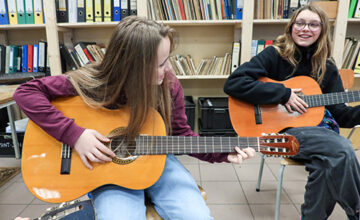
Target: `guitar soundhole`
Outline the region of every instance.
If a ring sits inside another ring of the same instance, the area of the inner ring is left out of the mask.
[[[109,146],[112,151],[116,154],[116,158],[115,156],[112,161],[115,163],[120,164],[122,165],[131,163],[133,161],[138,157],[133,155],[133,154],[136,148],[136,144],[135,140],[127,141],[125,137],[121,136],[117,136],[117,137],[112,138]]]

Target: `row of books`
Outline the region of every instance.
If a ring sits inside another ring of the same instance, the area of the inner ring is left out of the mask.
[[[56,6],[57,22],[62,23],[93,22],[102,22],[119,21],[123,18],[130,15],[137,15],[137,0],[56,0]]]
[[[5,25],[12,24],[10,25],[17,24],[45,24],[44,17],[43,8],[43,4],[42,0],[0,0],[0,24]]]
[[[148,14],[151,19],[158,20],[213,20],[236,19],[242,19],[243,10],[243,6],[244,0],[148,0]]]
[[[272,40],[252,40],[251,53],[251,57],[252,57],[258,54],[264,49],[268,46],[272,45],[274,41]]]
[[[63,60],[62,64],[64,65],[63,68],[63,72],[64,72],[68,69],[73,70],[91,63],[103,61],[102,60],[106,51],[105,46],[100,44],[96,44],[95,42],[78,42],[78,43],[73,46],[75,47],[68,47],[65,45],[61,44],[60,47],[60,51],[61,59]],[[70,68],[66,68],[66,66],[68,67]]]
[[[348,18],[360,18],[360,1],[358,0],[351,0],[350,3],[348,15]]]
[[[205,75],[229,75],[231,70],[231,53],[226,53],[224,57],[215,56],[211,58],[205,58],[201,60],[198,66],[196,66],[194,61],[190,55],[183,56],[178,54],[170,57],[169,59],[174,71],[175,75],[182,76]]]
[[[9,74],[17,72],[43,72],[45,73],[50,71],[47,53],[47,42],[41,41],[37,44],[15,45],[0,45],[0,73],[9,73]]]
[[[346,38],[345,41],[343,56],[342,68],[345,69],[354,69],[354,72],[358,74],[360,74],[360,42],[358,39],[354,38]]]

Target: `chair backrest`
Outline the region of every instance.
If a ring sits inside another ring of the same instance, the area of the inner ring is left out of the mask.
[[[350,69],[339,69],[340,76],[342,80],[343,84],[345,90],[351,88],[353,86],[354,82],[354,70]]]
[[[354,83],[354,70],[350,69],[339,69],[340,76],[342,80],[344,89],[346,90],[352,87]],[[359,150],[360,148],[360,146],[355,143],[359,142],[356,140],[359,138],[355,138],[357,139],[353,140],[353,146],[355,150]],[[353,128],[352,127],[352,132],[355,131],[356,128],[360,128],[360,125],[358,125]],[[352,134],[348,137],[349,138],[350,138]]]

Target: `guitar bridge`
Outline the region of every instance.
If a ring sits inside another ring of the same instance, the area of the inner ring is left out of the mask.
[[[259,105],[254,105],[255,120],[256,124],[262,124],[261,110]]]
[[[60,174],[70,174],[71,162],[72,149],[69,145],[65,144],[62,144],[61,159],[61,167]]]

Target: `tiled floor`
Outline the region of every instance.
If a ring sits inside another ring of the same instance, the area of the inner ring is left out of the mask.
[[[187,156],[178,156],[184,165],[192,174],[197,182],[206,190],[208,198],[207,203],[211,210],[214,219],[225,220],[230,219],[253,220],[269,220],[274,218],[275,199],[276,191],[277,177],[279,166],[279,158],[267,158],[260,192],[255,191],[260,159],[258,154],[256,158],[245,161],[242,165],[222,164],[209,164]],[[16,216],[27,216],[33,218],[38,217],[49,207],[54,206],[54,204],[47,204],[35,198],[27,189],[21,175],[19,175],[0,188],[0,220],[8,220],[12,219]],[[283,189],[281,203],[281,208],[280,219],[285,220],[298,220],[300,215],[300,206],[303,201],[304,187],[306,182],[307,174],[302,166],[290,166],[285,169]],[[337,205],[329,220],[345,220],[346,216],[341,208]],[[5,158],[0,158],[0,166],[20,166],[20,160]],[[358,151],[357,155],[360,160],[360,151]]]

